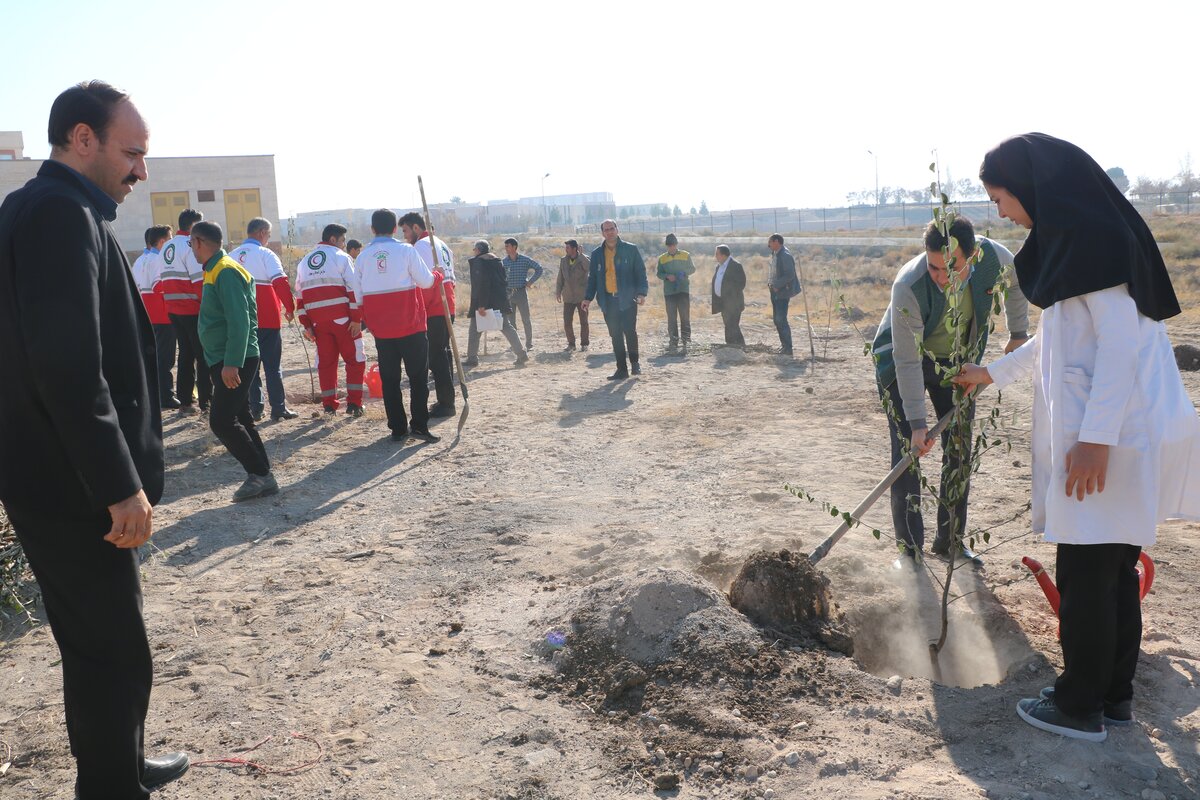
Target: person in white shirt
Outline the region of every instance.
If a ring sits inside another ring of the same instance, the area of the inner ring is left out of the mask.
[[[1057,545],[1056,574],[1064,668],[1054,686],[1018,703],[1018,716],[1034,727],[1073,738],[1102,742],[1109,726],[1132,724],[1133,681],[1142,637],[1137,566],[1141,549],[1155,544],[1157,522],[1171,518],[1200,519],[1200,419],[1182,383],[1163,321],[1181,311],[1160,253],[1146,222],[1091,157],[1078,146],[1035,132],[1007,139],[986,155],[979,176],[1002,216],[1031,231],[1014,261],[1025,297],[1044,310],[1038,333],[1023,346],[985,367],[966,365],[955,381],[963,386],[1008,385],[1021,376],[1034,375],[1032,528]]]

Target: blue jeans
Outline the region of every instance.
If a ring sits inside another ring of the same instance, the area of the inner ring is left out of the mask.
[[[286,401],[281,366],[282,347],[281,330],[258,328],[259,352],[262,368],[266,375],[267,392],[273,417],[282,414],[286,408]],[[264,411],[264,403],[262,389],[261,371],[256,369],[249,393],[249,404],[252,413],[256,416]]]
[[[790,298],[785,295],[772,292],[771,297],[774,323],[780,339],[782,350],[786,353],[791,353],[793,348],[792,334],[790,324],[788,320],[788,310]]]

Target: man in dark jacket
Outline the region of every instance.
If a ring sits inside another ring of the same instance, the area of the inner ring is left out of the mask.
[[[745,308],[744,293],[746,278],[743,267],[738,261],[731,259],[731,249],[725,245],[717,245],[715,253],[715,258],[717,265],[712,284],[712,314],[720,313],[723,319],[726,344],[742,347],[746,344],[740,328],[740,318]]]
[[[617,370],[608,380],[621,380],[629,377],[631,367],[633,375],[640,374],[639,349],[636,328],[638,307],[644,303],[649,289],[644,260],[637,246],[620,239],[616,221],[609,219],[600,224],[605,243],[592,252],[586,296],[582,306],[585,310],[594,297],[598,300],[608,328],[617,362]]]
[[[490,244],[485,240],[478,240],[474,245],[474,256],[469,259],[471,298],[469,311],[470,315],[467,358],[462,365],[467,368],[478,366],[478,353],[480,333],[476,325],[480,315],[489,316],[498,311],[501,316],[501,331],[508,341],[517,357],[515,366],[523,366],[528,360],[528,356],[521,342],[513,323],[508,291],[508,274],[501,260],[490,252]]]
[[[25,187],[9,195],[0,208],[0,374],[0,497],[40,586],[47,615],[61,654],[66,724],[77,767],[76,797],[145,800],[150,790],[182,775],[189,763],[184,753],[147,761],[143,752],[144,727],[152,681],[151,654],[144,625],[137,548],[152,536],[152,506],[162,497],[164,468],[154,335],[126,258],[110,226],[118,207],[139,180],[146,180],[147,126],[126,94],[105,83],[95,80],[66,90],[53,102],[49,123],[51,157]]]
[[[784,239],[780,234],[776,233],[769,237],[768,246],[772,253],[771,265],[768,280],[768,286],[772,304],[773,320],[781,342],[781,353],[790,357],[793,353],[792,333],[788,319],[788,307],[791,298],[799,293],[801,289],[794,258],[784,244]]]

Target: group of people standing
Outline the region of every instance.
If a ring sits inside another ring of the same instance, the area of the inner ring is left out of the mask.
[[[434,372],[438,414],[454,413],[446,347],[455,310],[452,254],[417,215],[378,210],[371,219],[375,238],[355,254],[342,226],[330,226],[303,260],[293,289],[265,245],[270,223],[254,220],[243,245],[226,252],[221,227],[186,211],[177,232],[152,227],[135,271],[110,228],[118,206],[146,174],[149,129],[128,95],[99,80],[63,91],[49,112],[51,158],[0,209],[0,497],[42,590],[44,607],[62,656],[66,727],[77,768],[76,797],[140,800],[188,770],[186,753],[146,758],[144,726],[152,682],[151,654],[142,613],[138,550],[153,534],[153,509],[164,490],[163,407],[209,414],[212,429],[248,472],[238,500],[278,490],[255,421],[250,392],[263,364],[273,417],[288,417],[277,372],[279,318],[297,317],[317,346],[324,409],[337,414],[336,364],[348,363],[348,415],[362,413],[362,330],[374,334],[391,438],[437,440],[428,430],[427,376]],[[1160,254],[1146,224],[1098,165],[1078,147],[1039,133],[1008,139],[986,155],[979,177],[1002,215],[1031,231],[1016,257],[964,224],[925,232],[925,253],[902,267],[873,347],[879,395],[900,412],[891,425],[894,455],[929,451],[925,393],[940,415],[950,400],[932,368],[960,347],[941,341],[951,291],[980,354],[988,334],[993,290],[1011,263],[1019,280],[1008,289],[1009,352],[988,366],[963,364],[954,380],[965,392],[1034,375],[1033,528],[1056,544],[1064,670],[1055,683],[1017,705],[1019,718],[1045,731],[1097,742],[1110,727],[1130,723],[1141,626],[1136,565],[1141,548],[1154,543],[1157,523],[1168,518],[1200,519],[1200,419],[1181,382],[1163,322],[1180,310]],[[648,293],[642,253],[607,219],[601,244],[586,257],[571,240],[555,292],[583,321],[593,300],[599,304],[613,342],[618,379],[640,372],[637,314]],[[509,239],[503,261],[481,240],[473,254],[469,364],[476,358],[479,329],[496,320],[522,363],[533,344],[526,292],[543,271]],[[686,347],[690,338],[688,279],[695,267],[671,236],[656,272],[666,283],[672,345]],[[721,245],[712,284],[713,312],[722,314],[728,344],[739,344],[746,272]],[[794,261],[776,234],[769,287],[783,351],[791,351],[786,302],[799,288]],[[910,564],[920,559],[924,533],[906,483],[892,496],[897,540]],[[966,495],[957,528],[939,529],[933,551],[962,550]],[[174,334],[180,355],[174,396],[159,361]],[[1028,337],[1026,297],[1044,310],[1038,335]],[[399,397],[402,370],[410,380],[410,416]],[[517,310],[525,311],[524,347],[514,325]]]

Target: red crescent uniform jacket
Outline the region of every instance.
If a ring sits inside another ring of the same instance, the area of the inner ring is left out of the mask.
[[[277,255],[255,239],[247,239],[244,243],[229,252],[229,256],[240,264],[254,278],[258,319],[258,328],[263,329],[280,329],[282,322],[280,306],[290,312],[295,310],[292,289]]]
[[[434,286],[435,277],[413,246],[389,237],[378,237],[363,248],[356,261],[355,281],[357,292],[362,299],[364,320],[376,338],[400,338],[427,330],[426,313],[422,290]]]
[[[354,283],[354,265],[349,255],[334,245],[321,243],[301,260],[297,268],[296,284],[295,288],[299,318],[304,327],[310,329],[319,324],[341,324],[362,319],[359,302]]]
[[[164,296],[167,313],[188,316],[198,316],[203,284],[203,268],[197,262],[190,248],[190,235],[178,231],[164,246],[155,263],[155,276],[154,291]]]

